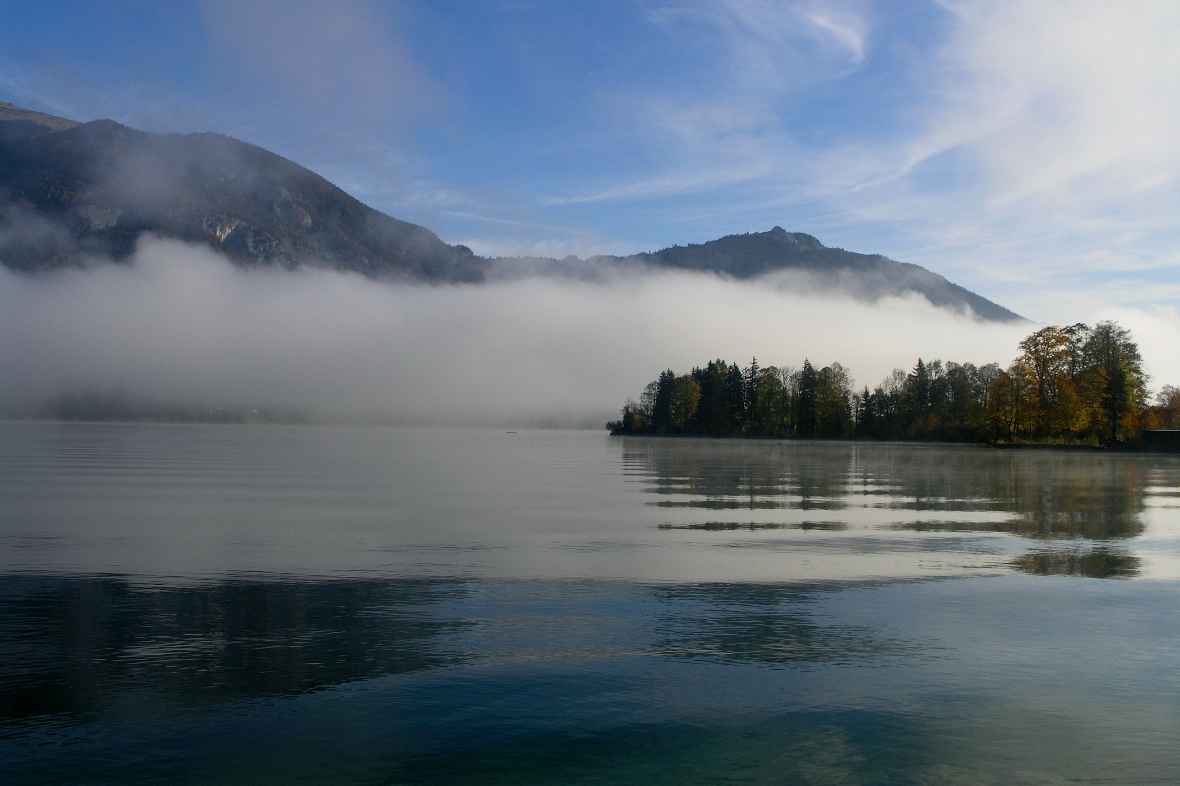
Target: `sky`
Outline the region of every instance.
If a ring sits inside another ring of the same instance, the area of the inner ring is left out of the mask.
[[[486,254],[577,255],[642,251],[778,226],[815,235],[828,244],[921,264],[1039,322],[1069,322],[1119,316],[1180,332],[1180,102],[1174,99],[1180,68],[1180,4],[1173,2],[973,2],[969,0],[794,0],[625,1],[595,3],[310,0],[74,3],[9,3],[0,32],[0,99],[81,120],[107,117],[153,131],[218,131],[267,147],[312,168],[373,206]]]

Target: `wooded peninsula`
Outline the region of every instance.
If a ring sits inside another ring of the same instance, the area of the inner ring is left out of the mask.
[[[1007,367],[919,359],[911,370],[896,369],[874,388],[854,392],[849,370],[838,362],[818,369],[805,359],[801,368],[760,365],[755,358],[745,368],[718,358],[683,375],[667,369],[646,386],[639,400],[625,402],[620,419],[606,424],[612,434],[940,441],[1015,444],[1111,445],[1139,443],[1145,429],[1180,428],[1180,389],[1167,384],[1151,399],[1139,349],[1128,330],[1107,320],[1091,327],[1083,323],[1040,328],[1020,342],[1021,354]]]

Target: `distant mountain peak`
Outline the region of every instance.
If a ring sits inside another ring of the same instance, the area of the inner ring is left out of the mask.
[[[0,142],[4,142],[76,127],[78,123],[68,119],[26,109],[4,101],[0,101]]]
[[[819,239],[812,235],[800,232],[789,232],[780,226],[776,225],[765,234],[770,236],[782,242],[802,248],[814,250],[824,248],[824,246]]]
[[[883,298],[919,294],[936,306],[953,310],[968,309],[980,319],[1003,322],[1023,321],[1023,317],[920,266],[896,261],[879,254],[864,254],[826,246],[810,234],[786,231],[779,225],[767,231],[730,235],[704,243],[672,247],[638,256],[646,265],[718,273],[740,279],[747,279],[781,273],[792,273],[800,276],[799,285],[821,290],[839,291],[870,302]]]

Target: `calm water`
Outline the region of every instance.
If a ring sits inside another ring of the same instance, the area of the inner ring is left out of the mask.
[[[191,426],[0,424],[0,783],[182,783],[565,784],[1180,783],[1180,458],[915,446],[618,439],[595,433]]]

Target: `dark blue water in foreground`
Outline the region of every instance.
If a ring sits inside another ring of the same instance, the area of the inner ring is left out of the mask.
[[[612,439],[593,433],[0,424],[0,783],[354,783],[399,784],[741,783],[840,784],[1176,783],[1180,775],[1180,460],[1164,457],[911,446]]]

